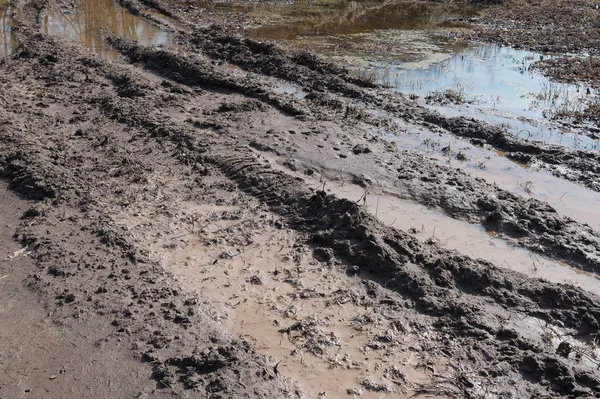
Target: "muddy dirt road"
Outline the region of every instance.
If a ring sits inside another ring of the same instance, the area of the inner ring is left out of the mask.
[[[500,126],[462,116],[448,116],[414,98],[376,85],[310,53],[241,37],[234,28],[212,25],[214,10],[177,2],[145,1],[63,3],[24,1],[0,2],[4,56],[0,62],[0,230],[1,346],[0,397],[78,397],[449,398],[599,397],[600,393],[600,240],[598,151],[516,137]],[[489,167],[474,167],[477,157],[487,160]]]

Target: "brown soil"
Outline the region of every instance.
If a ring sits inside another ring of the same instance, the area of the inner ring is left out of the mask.
[[[576,0],[516,1],[510,0],[493,7],[487,8],[479,22],[484,26],[474,36],[486,41],[491,41],[510,46],[552,53],[588,53],[596,56],[600,50],[598,44],[600,40],[600,10],[596,2],[587,0]]]
[[[583,58],[569,57],[552,58],[540,61],[534,64],[534,68],[538,68],[558,81],[577,84],[585,84],[594,87],[600,87],[600,75],[598,72],[600,69],[600,60],[592,56]]]
[[[21,200],[4,190],[0,193],[1,253],[10,255],[0,266],[5,321],[0,329],[7,350],[0,355],[7,373],[0,378],[0,396],[79,397],[357,397],[597,397],[600,393],[597,344],[600,325],[600,297],[573,285],[551,283],[443,247],[434,234],[425,240],[381,222],[366,206],[368,188],[376,187],[397,198],[409,199],[452,217],[485,226],[495,236],[598,277],[600,273],[600,234],[582,221],[568,218],[546,203],[503,190],[491,182],[411,152],[404,152],[376,134],[375,127],[392,122],[391,116],[493,146],[524,162],[539,162],[559,176],[598,190],[597,155],[508,137],[501,129],[463,118],[446,118],[421,108],[408,99],[349,76],[344,69],[324,63],[311,53],[293,53],[272,45],[241,38],[220,27],[202,27],[178,32],[184,55],[113,37],[108,42],[123,55],[120,63],[104,59],[77,44],[40,33],[38,23],[54,4],[22,1],[17,26],[19,45],[14,54],[0,63],[0,174]],[[186,25],[186,9],[169,2],[127,3],[136,12],[160,11]],[[353,201],[330,193],[331,180],[362,186],[366,193]],[[278,89],[292,84],[299,96]],[[301,177],[320,181],[316,189]]]
[[[0,331],[0,363],[3,371],[0,377],[0,396],[7,398],[54,398],[143,397],[153,390],[152,384],[148,384],[148,369],[136,359],[127,342],[113,336],[113,328],[92,315],[80,315],[60,320],[55,317],[57,303],[62,302],[55,299],[51,302],[36,289],[39,270],[31,257],[33,247],[19,245],[11,235],[21,223],[21,217],[33,204],[8,191],[4,180],[0,182],[0,294],[2,327]]]

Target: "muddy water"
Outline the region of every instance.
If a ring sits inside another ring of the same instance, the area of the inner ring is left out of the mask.
[[[10,55],[16,46],[16,38],[11,28],[11,20],[15,12],[14,8],[9,5],[9,0],[0,0],[0,58]]]
[[[580,185],[557,177],[546,171],[538,170],[535,166],[527,167],[518,164],[504,157],[503,152],[493,151],[475,146],[450,134],[433,133],[424,127],[409,124],[397,119],[398,132],[383,132],[384,137],[392,141],[402,150],[416,151],[436,159],[441,163],[466,170],[472,175],[483,178],[490,183],[508,191],[527,197],[532,197],[548,203],[561,213],[574,219],[581,223],[586,223],[600,232],[600,195],[596,192],[588,189]],[[460,153],[464,157],[462,161],[458,159]]]
[[[271,40],[299,40],[308,37],[331,37],[339,35],[350,35],[392,29],[412,30],[433,28],[449,25],[445,21],[449,14],[466,17],[474,15],[475,11],[473,8],[451,5],[406,1],[390,2],[364,1],[351,2],[337,1],[303,1],[284,4],[276,3],[201,2],[194,5],[225,15],[239,13],[261,26],[247,29],[246,34],[253,37]]]
[[[137,41],[141,44],[151,46],[162,46],[167,47],[176,45],[171,34],[142,18],[132,14],[112,0],[95,0],[78,3],[70,8],[50,8],[49,12],[44,19],[44,32],[48,34],[66,38],[80,43],[103,57],[116,60],[119,54],[109,46],[104,39],[109,36],[118,36]]]
[[[409,232],[422,241],[433,245],[456,250],[465,255],[475,258],[482,258],[491,262],[498,266],[508,268],[538,278],[543,278],[551,282],[572,284],[600,295],[600,278],[590,273],[580,271],[565,264],[548,259],[524,249],[511,246],[509,242],[499,238],[479,225],[453,219],[440,212],[428,209],[419,204],[397,198],[375,190],[365,193],[363,188],[349,184],[333,183],[328,191],[340,197],[356,201],[366,195],[365,208],[373,215],[386,224]],[[318,187],[319,183],[315,181],[314,186]]]
[[[366,210],[385,224],[413,234],[418,239],[429,244],[457,251],[473,258],[481,258],[489,261],[498,266],[514,270],[536,278],[543,278],[551,282],[571,284],[600,295],[600,278],[594,274],[581,271],[561,262],[557,262],[534,253],[528,250],[513,246],[510,242],[496,237],[494,233],[487,230],[480,225],[450,218],[441,212],[427,208],[417,203],[399,198],[377,189],[366,189],[346,182],[334,181],[326,181],[325,186],[328,193],[363,204]],[[270,162],[273,167],[303,179],[313,189],[322,189],[324,182],[311,179],[306,176],[291,171],[278,163],[277,159],[271,157]]]
[[[222,15],[224,20],[237,15],[247,24],[256,26],[246,29],[245,33],[248,37],[258,40],[275,40],[286,46],[309,50],[328,56],[350,56],[359,55],[384,60],[414,61],[426,58],[436,61],[444,59],[465,45],[438,39],[433,33],[441,29],[445,31],[451,26],[461,26],[465,24],[448,24],[446,18],[450,15],[467,17],[473,15],[476,10],[464,6],[435,3],[422,3],[410,1],[390,2],[359,1],[355,2],[336,1],[330,2],[304,1],[287,4],[200,3],[200,6],[218,15]]]
[[[355,318],[371,314],[368,306],[354,303],[351,294],[355,288],[356,280],[333,268],[320,266],[312,261],[312,256],[307,249],[295,250],[294,244],[298,237],[282,235],[280,230],[266,228],[252,237],[252,243],[237,248],[227,244],[207,245],[196,236],[175,234],[169,238],[184,243],[170,256],[162,261],[178,277],[185,288],[197,292],[215,306],[217,318],[228,328],[244,339],[254,344],[258,352],[274,358],[282,375],[293,376],[307,398],[330,397],[334,398],[357,397],[347,390],[354,389],[363,398],[396,397],[400,395],[417,398],[426,397],[417,395],[417,388],[432,381],[422,367],[425,358],[421,354],[405,349],[419,346],[419,336],[408,333],[402,337],[403,348],[391,351],[376,350],[369,347],[374,334],[381,334],[385,319],[373,326],[354,325]],[[236,221],[223,220],[202,231],[209,239],[218,237],[227,230],[235,227]],[[285,333],[280,330],[302,322],[310,331],[310,338],[295,332]],[[371,392],[362,387],[360,383],[367,380],[385,386],[390,392]],[[390,375],[392,370],[397,370],[410,382],[399,388]],[[450,366],[440,359],[434,367],[441,374],[448,374]],[[212,212],[220,213],[224,208],[212,207]]]
[[[267,38],[274,40],[292,40],[299,37],[318,36],[351,35],[389,29],[411,30],[433,28],[439,26],[443,21],[445,12],[449,9],[459,11],[458,7],[449,7],[441,5],[412,2],[379,3],[364,1],[352,3],[323,4],[295,4],[291,7],[272,9],[270,10],[281,15],[298,16],[305,14],[304,18],[298,20],[287,26],[280,23],[272,23],[246,31],[251,36]],[[265,6],[258,7],[264,10]],[[466,9],[462,11],[467,15]],[[257,9],[257,5],[251,8]]]

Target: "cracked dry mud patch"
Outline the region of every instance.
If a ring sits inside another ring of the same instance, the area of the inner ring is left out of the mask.
[[[454,168],[442,167],[414,154],[400,153],[389,144],[364,133],[369,125],[326,93],[301,100],[272,90],[277,81],[260,74],[236,74],[201,60],[112,40],[136,65],[105,62],[78,46],[22,29],[17,56],[1,64],[0,123],[0,172],[13,190],[40,201],[24,213],[16,238],[29,249],[37,270],[29,280],[58,321],[67,324],[80,320],[101,324],[99,348],[127,347],[126,353],[148,372],[145,396],[220,397],[317,397],[319,384],[302,375],[311,365],[344,382],[332,396],[437,395],[452,397],[596,397],[600,392],[596,343],[600,319],[599,298],[576,287],[545,282],[417,240],[405,232],[382,225],[358,203],[308,189],[303,181],[273,167],[256,149],[287,158],[289,167],[313,173],[341,167],[359,183],[386,185],[458,216],[478,218],[500,233],[597,273],[598,234],[591,228],[561,215],[545,204],[507,193]],[[327,163],[336,152],[315,145],[325,135],[344,151],[344,164]],[[273,57],[284,57],[289,69],[304,63],[273,49]],[[376,92],[368,98],[380,97],[404,111],[405,103]],[[252,318],[261,320],[260,330],[248,331]],[[331,71],[316,70],[313,80]]]

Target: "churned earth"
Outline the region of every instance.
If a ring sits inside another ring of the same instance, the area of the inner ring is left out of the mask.
[[[0,293],[1,299],[0,397],[106,397],[317,398],[366,397],[448,398],[599,397],[600,240],[598,152],[516,138],[503,129],[471,118],[445,116],[406,96],[380,87],[310,53],[242,37],[232,26],[211,25],[213,15],[188,2],[141,1],[70,3],[23,1],[1,3],[5,57],[0,62]],[[406,150],[400,144],[414,128],[431,137],[453,137],[452,145],[434,152]],[[527,181],[505,183],[490,167],[468,168],[465,154],[479,152],[503,168],[503,174],[527,173]],[[82,16],[90,27],[79,35],[64,34],[63,18],[76,25]],[[543,196],[551,185],[566,194]]]

